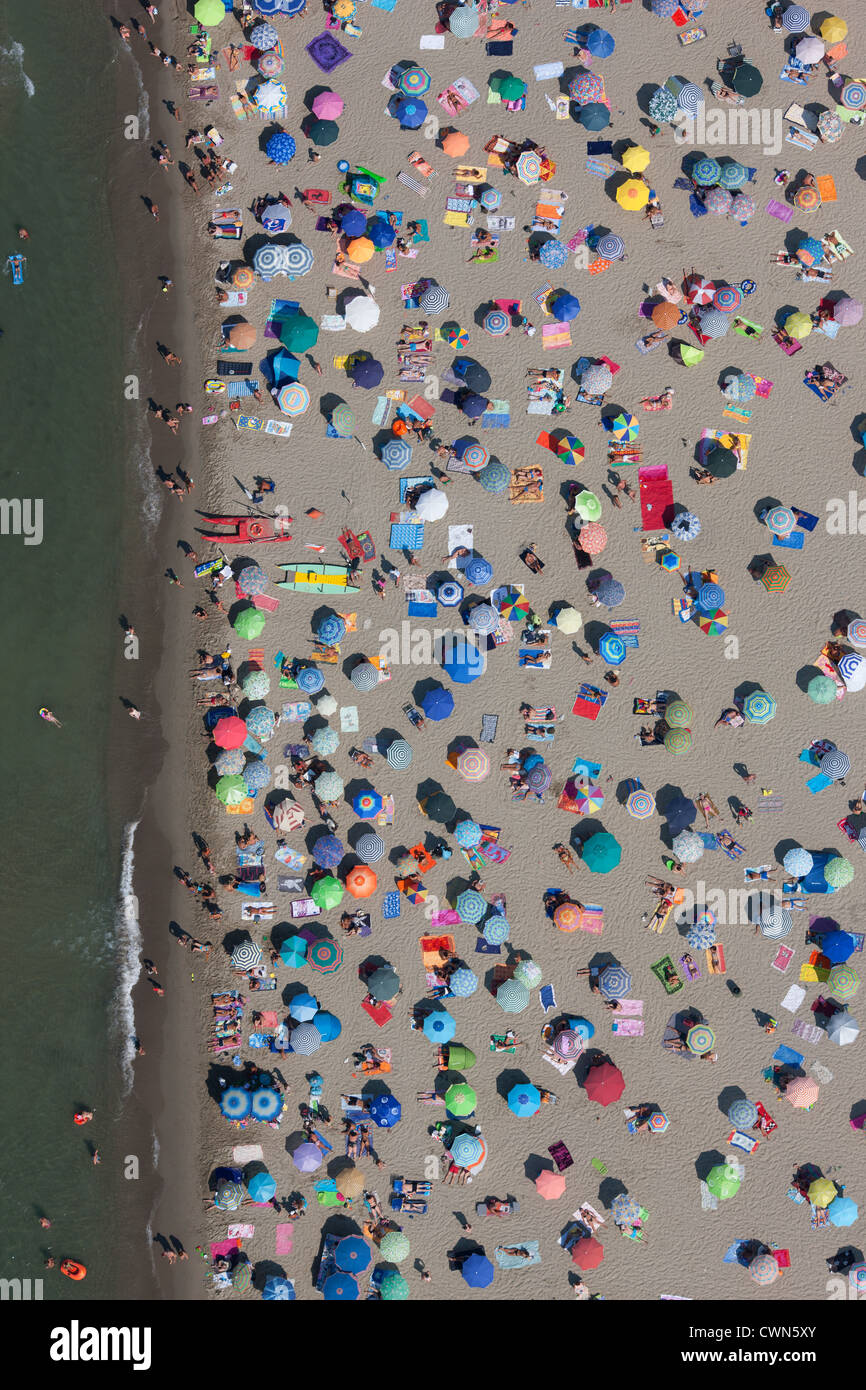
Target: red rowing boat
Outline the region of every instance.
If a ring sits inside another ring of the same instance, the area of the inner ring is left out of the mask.
[[[291,533],[289,529],[293,519],[289,516],[276,516],[224,515],[202,514],[203,520],[213,525],[228,528],[227,530],[213,532],[199,531],[204,540],[223,545],[248,543],[249,544],[286,541],[291,539]]]

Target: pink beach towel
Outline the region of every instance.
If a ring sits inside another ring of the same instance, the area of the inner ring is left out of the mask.
[[[229,1238],[245,1239],[252,1239],[255,1233],[255,1227],[253,1224],[242,1223],[238,1224],[229,1225],[227,1229],[227,1234]]]
[[[612,1024],[612,1032],[619,1036],[643,1036],[644,1032],[644,1021],[641,1019],[626,1019],[621,1021],[614,1021]]]
[[[240,1242],[236,1239],[227,1239],[217,1242],[211,1242],[210,1247],[211,1255],[213,1259],[223,1256],[228,1256],[235,1250],[240,1250]]]
[[[292,1223],[279,1223],[276,1228],[275,1243],[275,1251],[276,1255],[286,1255],[292,1252],[293,1244],[293,1230]]]
[[[618,1017],[641,1017],[643,1012],[644,1005],[642,1001],[630,999],[619,999],[619,1007],[616,1013]]]
[[[567,322],[556,321],[542,326],[543,346],[544,350],[551,350],[572,345],[570,326]]]

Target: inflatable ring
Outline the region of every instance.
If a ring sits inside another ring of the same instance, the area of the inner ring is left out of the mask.
[[[75,1112],[73,1118],[76,1125],[82,1126],[88,1123],[88,1118],[81,1112]]]
[[[264,534],[264,527],[262,523],[258,522],[251,522],[248,528],[248,534],[251,539],[256,539]]]
[[[87,1271],[85,1266],[75,1261],[66,1259],[61,1262],[60,1269],[62,1273],[74,1281],[82,1281],[86,1276]]]

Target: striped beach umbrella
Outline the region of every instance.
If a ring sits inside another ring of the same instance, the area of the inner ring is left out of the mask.
[[[464,591],[462,586],[454,581],[446,581],[440,585],[436,593],[437,601],[441,606],[448,607],[457,607],[464,597]]]
[[[284,71],[284,63],[281,54],[274,49],[261,54],[256,64],[257,71],[262,77],[273,78],[278,76]]]
[[[239,1209],[246,1195],[243,1185],[239,1182],[222,1179],[219,1183],[214,1198],[214,1205],[218,1210],[235,1211]],[[236,1091],[242,1088],[232,1088]]]
[[[528,1006],[531,999],[530,991],[517,980],[511,978],[505,980],[499,987],[496,993],[496,1001],[506,1013],[522,1013]]]
[[[339,403],[332,412],[330,422],[333,428],[341,438],[350,438],[354,432],[356,424],[355,414],[351,407],[344,403]]]
[[[480,748],[469,748],[462,750],[457,759],[456,770],[463,779],[471,783],[482,782],[490,773],[490,760],[488,754]]]
[[[622,239],[617,234],[610,233],[601,237],[596,244],[595,249],[598,255],[608,260],[620,260],[625,253],[625,245]]]
[[[455,903],[455,908],[462,922],[471,925],[478,925],[484,918],[488,909],[488,904],[481,894],[474,890],[468,889],[459,894]]]
[[[748,721],[757,724],[765,724],[771,721],[775,715],[777,707],[774,698],[763,691],[757,691],[749,695],[743,703],[743,713]]]
[[[802,211],[815,211],[821,204],[821,198],[817,188],[813,186],[805,186],[800,188],[794,196],[794,203],[797,208]]]
[[[558,269],[565,265],[569,259],[570,253],[566,246],[554,238],[550,238],[541,247],[538,254],[538,261],[547,268],[553,270]]]
[[[831,970],[827,981],[828,989],[832,996],[841,1002],[845,1002],[854,997],[859,989],[860,985],[860,977],[847,963],[834,966]]]
[[[508,489],[510,482],[510,471],[498,460],[493,460],[476,473],[477,480],[483,490],[495,495],[501,494]]]
[[[479,634],[486,635],[496,631],[499,621],[498,615],[491,605],[482,603],[473,607],[468,616],[468,624],[471,629]]]
[[[481,206],[487,211],[494,211],[499,207],[502,201],[502,195],[500,190],[490,187],[483,188],[478,196],[478,200]],[[468,333],[466,336],[466,342],[468,342]]]
[[[722,286],[716,290],[713,299],[713,307],[729,314],[740,307],[743,298],[741,290],[735,286]]]
[[[578,904],[570,902],[558,904],[553,915],[553,921],[556,928],[563,932],[570,933],[579,929],[582,921],[582,910]]]
[[[782,23],[787,32],[795,35],[807,33],[811,23],[811,13],[804,7],[793,3],[785,9],[782,15]]]
[[[244,1119],[249,1115],[251,1108],[251,1098],[250,1093],[240,1087],[229,1087],[224,1090],[220,1099],[220,1109],[224,1117],[233,1121],[238,1121]]]
[[[474,441],[464,443],[458,454],[461,461],[469,470],[475,472],[479,471],[490,462],[490,455],[487,449],[479,443]]]
[[[541,156],[533,149],[521,152],[515,165],[515,172],[519,180],[527,186],[532,186],[540,181],[542,169]]]
[[[769,1286],[779,1277],[780,1269],[776,1258],[768,1251],[755,1257],[748,1266],[750,1276],[760,1287]]]
[[[425,314],[438,314],[446,311],[450,305],[450,294],[443,286],[436,284],[429,287],[420,295],[419,306]]]
[[[719,584],[712,582],[706,582],[699,587],[696,602],[701,611],[710,612],[719,607],[725,600],[725,593]]]
[[[609,665],[617,666],[623,663],[626,657],[626,648],[621,638],[613,632],[607,632],[601,639],[599,646],[599,653]]]
[[[670,728],[690,728],[694,717],[692,709],[683,700],[675,700],[668,704],[665,711],[665,721]]]
[[[481,935],[486,942],[491,945],[502,945],[508,940],[510,933],[510,925],[505,917],[498,913],[493,913],[484,924]]]
[[[766,567],[760,576],[761,582],[767,591],[774,594],[783,593],[790,583],[792,577],[784,565],[771,565]]]
[[[511,324],[509,315],[500,309],[490,310],[485,316],[482,325],[485,332],[492,336],[503,336],[508,334]]]
[[[824,754],[820,763],[820,773],[834,781],[839,781],[847,775],[851,766],[849,756],[837,749],[833,749]]]
[[[361,835],[354,844],[354,851],[365,864],[372,864],[380,861],[384,856],[386,848],[384,840],[377,834],[373,832],[368,832]]]
[[[284,414],[292,418],[302,416],[310,406],[310,393],[306,386],[300,383],[288,383],[279,389],[276,399],[277,408]]]
[[[602,996],[609,1000],[616,1000],[626,998],[632,986],[632,978],[629,972],[622,966],[618,964],[610,964],[602,971],[599,980],[599,990]]]
[[[744,1096],[733,1101],[727,1113],[729,1121],[738,1129],[743,1130],[751,1129],[756,1123],[759,1117],[759,1113],[756,1105]]]
[[[711,1050],[715,1042],[715,1036],[712,1030],[706,1025],[701,1024],[691,1028],[686,1035],[686,1044],[690,1051],[699,1056]]]
[[[719,182],[721,171],[721,164],[712,157],[703,157],[692,166],[690,176],[694,183],[702,187],[712,187]]]
[[[636,819],[643,820],[653,815],[656,805],[654,796],[645,789],[639,789],[629,795],[626,802],[626,808],[629,815]]]
[[[851,621],[848,626],[847,633],[847,640],[853,646],[861,648],[866,648],[866,619],[858,618]]]
[[[837,665],[837,671],[845,683],[847,689],[853,692],[861,690],[866,686],[866,659],[852,651],[844,655]]]
[[[731,160],[721,165],[718,182],[723,188],[734,191],[740,188],[749,179],[748,171],[740,162]]]
[[[664,747],[673,754],[680,755],[688,751],[692,745],[692,735],[690,730],[682,728],[673,728],[668,730],[664,737]]]
[[[367,660],[361,662],[353,668],[350,674],[350,680],[357,690],[367,692],[375,688],[379,683],[380,678],[378,669]]]
[[[408,96],[422,96],[431,88],[431,76],[426,70],[419,66],[412,66],[404,71],[399,80],[399,90]]]
[[[299,688],[306,694],[315,694],[324,687],[324,676],[315,665],[296,671],[294,678]]]
[[[313,267],[314,257],[311,249],[301,242],[294,242],[284,248],[286,254],[285,259],[286,273],[292,278],[297,278],[306,274]]]
[[[693,273],[688,276],[685,282],[686,288],[686,299],[689,304],[701,306],[711,304],[717,287],[715,282],[697,273]]]
[[[479,1137],[468,1133],[458,1134],[452,1141],[450,1151],[452,1159],[457,1166],[466,1167],[477,1162],[483,1153],[483,1143]]]
[[[699,315],[699,328],[702,335],[710,339],[719,339],[727,335],[731,325],[731,319],[727,313],[714,307],[709,307],[702,310]]]
[[[402,438],[391,438],[383,445],[381,451],[381,459],[388,471],[399,471],[406,467],[412,461],[413,451],[411,445]]]
[[[525,775],[526,784],[532,792],[540,795],[551,785],[552,779],[551,769],[545,763],[541,762],[532,767]]]
[[[704,95],[702,91],[695,83],[683,83],[676,94],[677,109],[692,117],[696,115],[698,111],[704,104]]]
[[[570,1060],[580,1055],[583,1050],[584,1038],[577,1029],[562,1029],[553,1040],[552,1049],[556,1055],[566,1060]]]
[[[405,739],[399,738],[392,741],[386,752],[386,760],[391,767],[397,770],[404,770],[412,763],[414,754],[411,746]]]
[[[248,940],[237,945],[231,957],[232,969],[245,971],[255,968],[262,961],[262,950],[254,941]]]
[[[608,541],[608,536],[604,527],[599,522],[588,522],[581,527],[578,537],[578,544],[585,553],[591,556],[596,556],[603,551]]]
[[[458,997],[469,997],[476,992],[479,984],[478,976],[467,967],[461,967],[452,974],[449,979],[449,985],[453,994]]]
[[[856,80],[846,83],[842,90],[841,97],[841,103],[846,109],[858,111],[866,108],[866,83]]]
[[[307,952],[307,960],[313,969],[323,974],[336,973],[343,959],[343,951],[339,943],[330,938],[321,938],[311,943]]]
[[[310,1020],[298,1024],[294,1027],[290,1035],[290,1041],[293,1051],[304,1056],[311,1055],[321,1047],[323,1039],[320,1031]]]
[[[781,939],[789,935],[793,928],[793,916],[788,910],[780,907],[774,907],[762,912],[759,921],[761,935],[765,938],[771,940]]]

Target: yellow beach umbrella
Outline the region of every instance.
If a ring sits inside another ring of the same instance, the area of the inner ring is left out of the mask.
[[[370,260],[374,254],[375,248],[373,242],[368,238],[363,236],[351,240],[347,247],[347,253],[351,261],[357,264],[363,264]]]
[[[789,335],[798,340],[802,340],[809,336],[812,330],[812,323],[809,315],[801,311],[794,311],[785,321],[784,328]]]
[[[226,17],[226,10],[221,0],[198,0],[194,8],[194,17],[202,25],[207,28],[217,27]]]
[[[642,173],[650,163],[650,152],[640,145],[632,145],[623,154],[621,162],[630,173],[637,174]]]
[[[847,22],[838,17],[830,16],[821,24],[820,33],[826,43],[833,45],[842,41],[846,37],[848,30]]]
[[[809,1201],[817,1207],[822,1208],[828,1207],[838,1194],[835,1184],[825,1176],[815,1180],[809,1185],[808,1192]]]
[[[616,201],[623,208],[629,210],[642,210],[646,205],[649,198],[649,188],[643,181],[637,178],[629,178],[616,190]]]

